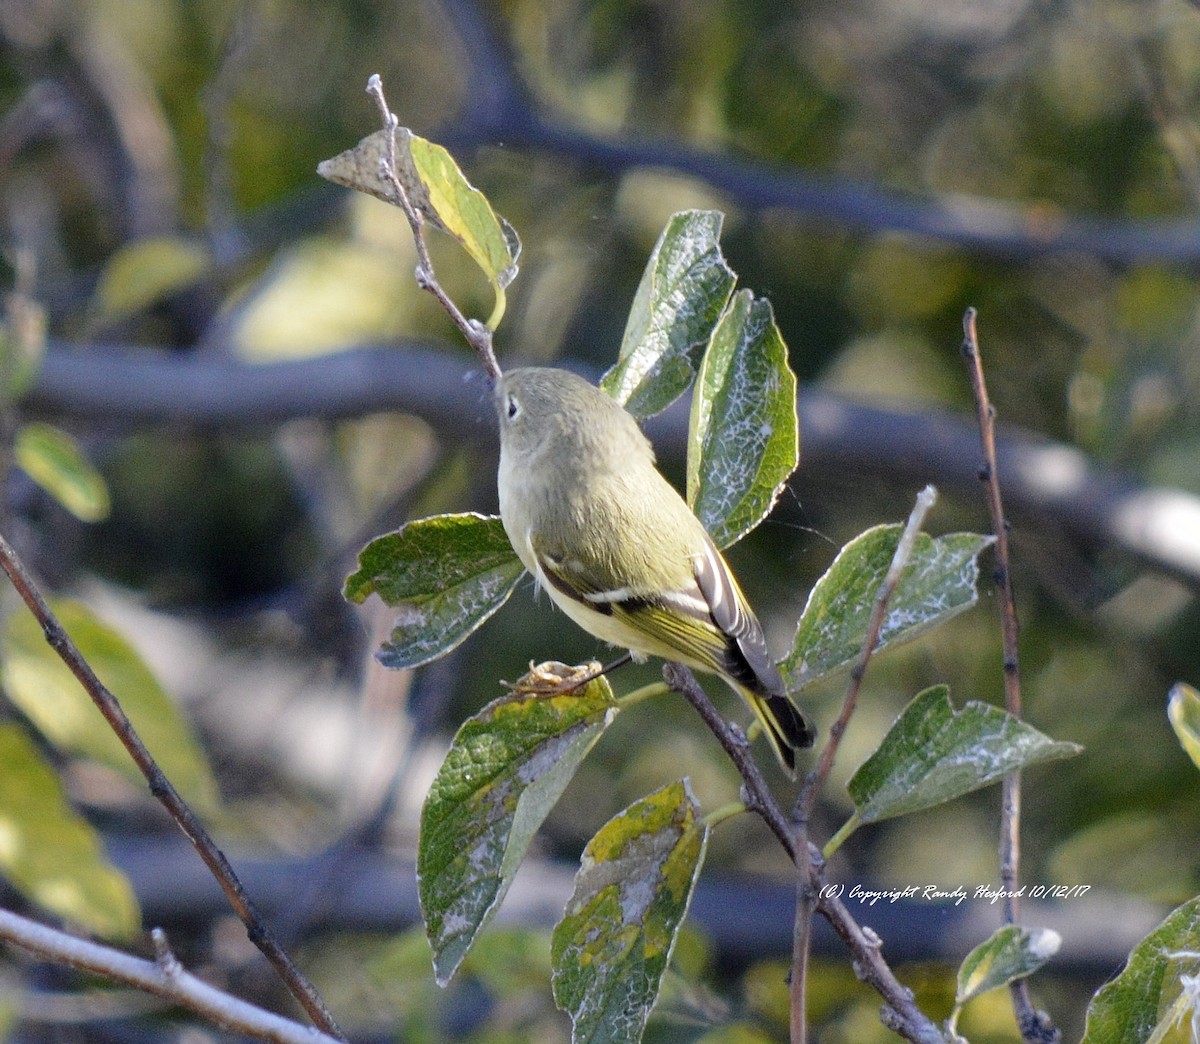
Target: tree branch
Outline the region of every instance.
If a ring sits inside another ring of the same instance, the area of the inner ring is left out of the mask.
[[[857,660],[850,674],[841,712],[832,726],[816,767],[806,776],[793,812],[803,844],[797,846],[810,853],[806,862],[797,861],[797,900],[793,931],[793,960],[790,983],[793,1044],[803,1044],[807,1035],[807,970],[812,943],[813,915],[818,909],[830,918],[830,909],[823,905],[824,857],[808,840],[807,826],[822,787],[831,770],[844,733],[857,706],[859,692],[885,620],[887,607],[911,558],[915,539],[936,499],[936,489],[927,485],[920,493],[896,547],[889,569],[880,585]],[[881,970],[873,983],[888,1002],[889,1009],[896,1014],[895,1031],[914,1040],[924,1039],[924,1029],[899,1030],[896,1025],[918,1026],[914,1019],[929,1021],[911,1002],[911,994],[901,989],[886,965],[878,959]],[[846,938],[860,965],[868,955],[863,949],[865,933],[850,919],[854,930]],[[878,958],[878,941],[868,948]]]
[[[998,471],[995,434],[995,412],[988,395],[976,331],[976,311],[971,307],[964,315],[964,337],[962,348],[976,406],[984,463],[979,475],[985,487],[989,513],[996,538],[996,565],[994,580],[1001,594],[1000,607],[1003,650],[1003,670],[1006,710],[1017,719],[1023,717],[1019,666],[1018,621],[1010,563],[1007,521],[1004,514]],[[1019,879],[1021,790],[1019,771],[1004,777],[1002,788],[1000,841],[1000,883],[1005,893],[1004,912],[1006,924],[1017,924],[1020,919]],[[1055,1044],[1061,1037],[1048,1015],[1037,1010],[1032,1001],[1027,979],[1019,977],[1009,985],[1013,1006],[1023,1039],[1031,1044]]]
[[[393,346],[367,346],[315,358],[254,365],[218,355],[184,357],[142,349],[88,349],[54,343],[24,404],[37,413],[78,416],[93,421],[232,429],[259,429],[299,417],[338,419],[391,410],[421,416],[446,440],[482,444],[496,437],[487,393],[477,384],[466,383],[462,356],[420,341]],[[997,464],[1004,470],[1010,511],[1052,520],[1083,547],[1115,547],[1158,570],[1200,588],[1200,497],[1179,490],[1146,486],[1125,475],[1102,468],[1073,447],[1016,431],[997,436]],[[949,414],[911,413],[863,405],[805,387],[797,398],[806,444],[798,478],[810,484],[814,472],[847,473],[911,484],[933,482],[944,492],[973,497],[978,487],[978,431],[974,424]],[[655,418],[646,426],[664,459],[683,459],[687,436],[687,411],[679,407]]]
[[[506,146],[544,151],[594,166],[616,178],[636,168],[668,169],[702,179],[744,208],[781,209],[822,219],[837,227],[912,233],[997,256],[1027,259],[1064,252],[1078,252],[1118,264],[1161,262],[1200,267],[1200,228],[1190,215],[1178,220],[1121,221],[1048,211],[1041,200],[1022,205],[963,194],[924,197],[887,190],[877,184],[828,178],[792,167],[699,149],[682,142],[601,136],[574,129],[552,116],[544,116],[515,71],[516,62],[471,0],[441,0],[470,55],[469,68],[479,59],[481,68],[472,76],[463,112],[436,132],[437,139],[458,154],[502,140]]]
[[[289,990],[319,1028],[340,1040],[345,1039],[321,997],[278,942],[244,889],[228,861],[198,819],[161,770],[128,719],[115,696],[102,683],[51,610],[22,563],[6,540],[0,535],[0,565],[15,589],[41,626],[48,643],[80,682],[143,774],[151,791],[189,840],[221,886],[233,908],[246,927],[248,936],[270,962]]]
[[[802,1044],[807,1038],[806,1009],[803,996],[811,937],[811,912],[819,909],[852,952],[859,975],[878,991],[885,1002],[885,1023],[897,1033],[919,1044],[942,1044],[944,1037],[915,1003],[911,992],[899,982],[880,954],[880,941],[874,933],[858,924],[827,885],[821,851],[808,843],[805,818],[791,825],[769,789],[742,731],[724,720],[689,669],[677,663],[667,663],[662,670],[666,683],[685,697],[713,732],[743,777],[743,802],[764,820],[795,864],[797,875],[792,977],[791,1044]],[[908,526],[914,535],[933,499],[922,496]],[[886,608],[887,596],[896,584],[885,583],[876,604]],[[868,658],[878,634],[877,627],[864,645],[864,661]],[[908,560],[898,547],[897,560]]]
[[[759,766],[750,753],[747,738],[741,730],[724,719],[689,669],[679,663],[667,663],[663,669],[664,678],[670,687],[680,693],[697,711],[731,758],[743,779],[744,801],[748,809],[760,815],[793,861],[798,857],[793,830],[781,808],[772,795]]]
[[[838,897],[832,894],[825,877],[819,851],[813,849],[810,858],[814,867],[814,888],[817,894],[816,907],[826,918],[854,956],[855,970],[861,979],[873,987],[886,1002],[880,1018],[888,1028],[916,1044],[945,1044],[945,1038],[936,1025],[917,1007],[911,991],[898,980],[882,957],[882,942],[875,932],[858,924]]]
[[[851,671],[841,712],[832,726],[817,766],[806,779],[797,806],[798,817],[807,821],[815,806],[821,787],[831,771],[843,735],[856,708],[858,695],[886,617],[887,606],[901,579],[911,557],[915,540],[936,500],[936,490],[928,485],[920,493],[898,543],[888,570],[878,590],[859,655]]]
[[[184,969],[167,947],[165,934],[156,928],[153,934],[157,956],[153,962],[137,958],[119,950],[72,936],[0,908],[0,938],[42,959],[66,965],[128,985],[186,1008],[225,1028],[279,1044],[333,1044],[341,1040],[259,1008],[210,986]]]

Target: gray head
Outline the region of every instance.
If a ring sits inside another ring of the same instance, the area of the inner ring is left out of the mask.
[[[495,388],[502,452],[537,457],[553,448],[556,458],[581,458],[574,465],[596,467],[603,461],[653,460],[653,450],[632,417],[608,395],[581,377],[562,369],[530,367],[508,371],[497,380]]]

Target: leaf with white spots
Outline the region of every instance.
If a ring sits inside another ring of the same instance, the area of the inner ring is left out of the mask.
[[[585,757],[619,709],[603,676],[569,691],[555,693],[547,681],[547,671],[562,665],[544,665],[519,682],[512,693],[491,703],[461,726],[430,790],[421,813],[417,863],[419,895],[438,983],[448,983],[481,929],[488,923],[507,891],[532,838]]]
[[[618,814],[595,835],[584,850],[572,897],[552,936],[553,989],[556,1003],[573,1018],[573,1042],[639,1042],[687,910],[704,857],[708,833],[686,779],[660,789]]]
[[[1195,1041],[1200,1037],[1200,897],[1196,897],[1175,909],[1148,935],[1134,947],[1122,972],[1095,994],[1088,1009],[1082,1044],[1134,1044],[1171,1044]]]
[[[735,295],[716,328],[697,377],[690,419],[687,474],[687,501],[719,547],[728,547],[756,526],[768,514],[799,459],[799,430],[796,409],[796,381],[788,366],[787,348],[774,322],[770,303],[744,290]]]
[[[343,595],[358,604],[374,593],[397,612],[392,633],[375,656],[384,666],[395,669],[416,667],[429,662],[454,649],[506,602],[524,571],[508,540],[499,517],[468,513],[441,515],[409,522],[399,530],[373,539],[360,553],[358,570],[345,581]]]
[[[955,712],[946,686],[938,685],[919,693],[899,716],[876,751],[858,768],[846,786],[857,810],[826,846],[827,857],[859,826],[930,808],[1002,779],[1006,774],[1046,761],[1073,756],[1083,749],[1074,743],[1054,741],[1026,723],[996,707],[973,701]]]
[[[845,545],[811,592],[800,621],[791,654],[779,665],[787,686],[792,693],[855,661],[861,651],[878,591],[890,567],[903,527],[897,524],[871,528]],[[921,532],[916,538],[910,560],[889,602],[875,651],[910,640],[974,605],[977,599],[978,555],[995,541],[993,537],[966,533],[950,534],[935,538]]]
[[[631,307],[617,362],[602,378],[600,387],[640,420],[662,411],[686,391],[694,378],[704,350],[732,292],[735,276],[724,260],[718,242],[724,216],[718,211],[683,211],[671,216],[649,259]]]

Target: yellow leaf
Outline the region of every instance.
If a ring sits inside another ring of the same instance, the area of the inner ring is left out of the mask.
[[[34,422],[23,426],[17,433],[14,448],[14,457],[17,465],[81,521],[93,522],[102,520],[108,516],[110,508],[109,494],[104,480],[86,458],[72,436],[46,423]]]
[[[106,859],[98,834],[69,806],[58,779],[20,728],[14,724],[0,724],[0,872],[19,890],[42,907],[97,934],[111,938],[128,939],[139,931],[141,916],[133,891],[124,875]]]
[[[98,619],[84,604],[72,600],[54,599],[51,607],[99,678],[117,698],[130,721],[170,781],[199,814],[211,815],[219,808],[217,787],[203,752],[181,714],[139,655],[120,634]],[[100,761],[141,785],[144,777],[71,671],[46,642],[42,630],[31,614],[22,610],[9,616],[3,634],[3,683],[11,699],[50,742],[64,751]]]
[[[211,259],[206,248],[200,244],[180,237],[166,236],[144,238],[128,244],[111,257],[101,275],[92,303],[93,311],[100,321],[110,321],[140,312],[173,292],[194,284],[211,266]]]
[[[411,273],[412,263],[394,252],[317,236],[283,252],[240,307],[232,335],[235,350],[242,357],[256,361],[312,357],[358,343],[384,339],[403,331],[408,317],[408,297],[396,292],[397,281]]]
[[[471,185],[447,150],[401,127],[396,129],[391,151],[396,178],[413,208],[429,221],[459,241],[492,284],[496,302],[487,325],[495,330],[505,311],[505,289],[516,275],[521,243],[510,225],[495,213],[486,197]],[[380,130],[361,140],[357,146],[319,164],[316,172],[332,182],[375,196],[392,205],[400,205],[393,184],[380,173],[389,157],[388,131]]]
[[[1171,724],[1183,748],[1196,765],[1200,768],[1200,694],[1192,687],[1183,683],[1178,683],[1173,687],[1169,696],[1168,715]]]

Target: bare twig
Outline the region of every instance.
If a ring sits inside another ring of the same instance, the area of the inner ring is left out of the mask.
[[[146,778],[151,792],[163,805],[218,881],[235,911],[246,926],[248,936],[270,962],[295,998],[322,1031],[340,1040],[345,1039],[321,997],[278,942],[248,896],[228,861],[198,819],[161,770],[131,724],[116,698],[102,683],[51,610],[22,563],[6,540],[0,535],[0,566],[41,626],[47,641],[80,682]]]
[[[832,768],[843,735],[854,712],[868,665],[879,640],[888,605],[911,557],[916,537],[936,499],[936,489],[927,485],[920,493],[899,540],[887,573],[879,587],[859,656],[852,670],[839,717],[832,727],[817,766],[806,778],[792,815],[798,824],[803,843],[801,850],[807,847],[807,825],[823,784]],[[810,860],[802,864],[797,862],[797,901],[793,931],[793,960],[790,982],[791,1037],[793,1044],[803,1044],[806,1039],[807,971],[812,938],[813,916],[818,908],[821,890],[815,881],[823,864]]]
[[[72,936],[0,908],[0,938],[40,958],[73,967],[128,985],[186,1008],[228,1029],[263,1040],[287,1044],[335,1044],[336,1038],[259,1008],[210,986],[184,969],[167,946],[164,933],[157,929],[152,932],[157,958],[152,962],[137,958],[121,951]]]
[[[998,473],[995,436],[995,412],[988,396],[977,338],[975,308],[969,308],[964,315],[964,338],[962,346],[975,400],[984,460],[979,478],[984,482],[989,511],[996,540],[996,565],[994,580],[1001,594],[1000,605],[1003,648],[1003,671],[1006,711],[1018,719],[1022,716],[1018,639],[1019,629],[1011,574],[1007,522],[1004,515]],[[1003,780],[1000,840],[1000,884],[1004,892],[1004,915],[1006,923],[1015,924],[1021,918],[1018,893],[1020,849],[1020,773],[1014,772]],[[1018,979],[1009,986],[1022,1038],[1032,1044],[1051,1044],[1061,1038],[1048,1016],[1034,1008],[1026,979]]]
[[[418,258],[416,277],[418,285],[434,296],[482,362],[490,378],[495,379],[500,376],[500,369],[495,357],[491,330],[483,323],[466,317],[436,279],[424,232],[424,217],[410,198],[398,176],[396,168],[395,137],[399,124],[398,118],[388,108],[379,74],[373,74],[369,79],[367,90],[378,106],[386,134],[385,156],[380,166],[380,176],[387,182],[410,225]]]
[[[802,818],[807,819],[815,804],[821,786],[831,770],[843,735],[857,704],[857,700],[868,665],[878,643],[888,604],[911,557],[915,540],[929,511],[936,501],[937,493],[933,486],[926,486],[920,493],[899,540],[887,573],[878,591],[859,656],[851,672],[841,712],[830,732],[816,769],[807,777],[798,802],[798,810]]]
[[[808,857],[795,860],[796,870],[795,889],[796,903],[793,921],[792,946],[792,962],[789,981],[790,1044],[806,1044],[808,1028],[807,983],[812,946],[813,920],[819,896],[818,873],[823,860],[818,849],[808,843],[808,820],[801,817],[797,827],[799,851],[808,853]]]

